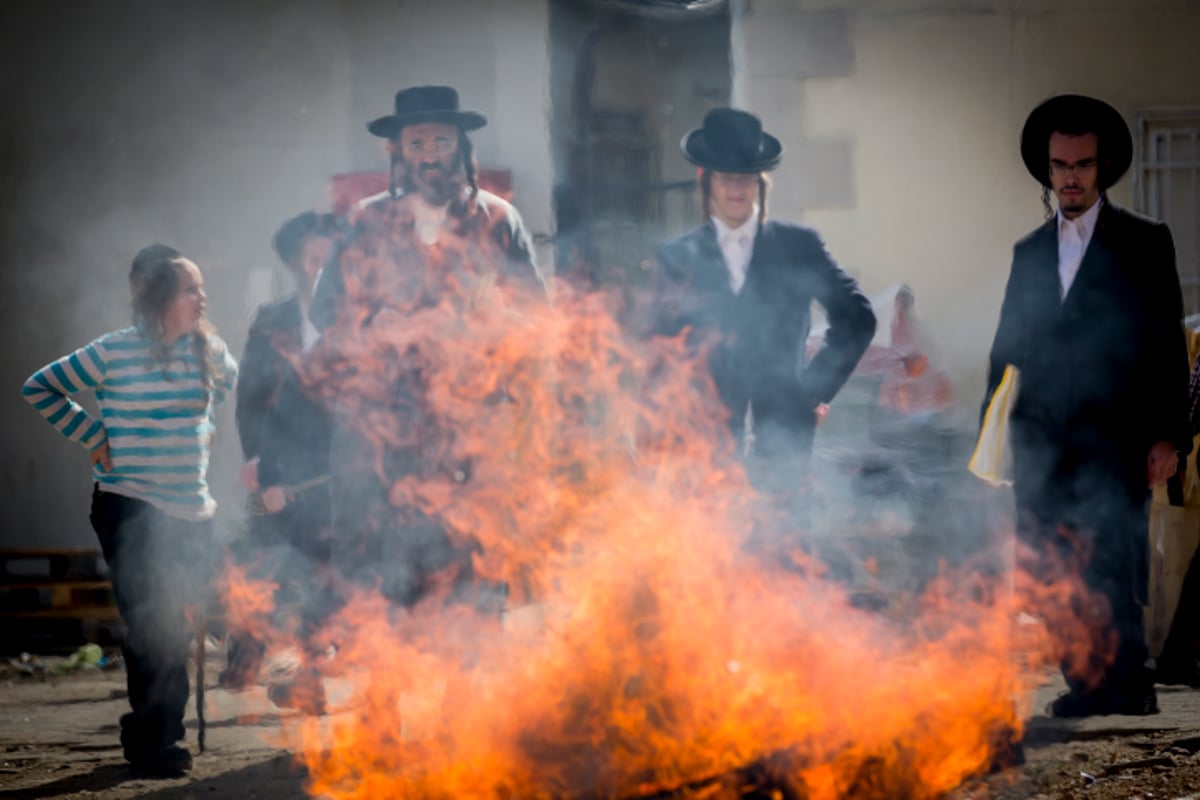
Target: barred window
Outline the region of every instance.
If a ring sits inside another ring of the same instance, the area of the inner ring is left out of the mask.
[[[1200,108],[1175,111],[1146,111],[1136,115],[1135,143],[1134,204],[1136,210],[1152,218],[1164,221],[1169,225],[1175,242],[1177,267],[1181,283],[1186,315],[1200,314]]]

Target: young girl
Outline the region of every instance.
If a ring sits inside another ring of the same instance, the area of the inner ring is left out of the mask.
[[[127,631],[124,647],[131,712],[120,717],[121,737],[125,758],[140,772],[177,775],[191,769],[190,751],[178,744],[184,737],[183,715],[189,692],[187,664],[192,628],[185,614],[203,600],[212,545],[212,519],[216,506],[206,482],[215,408],[233,387],[238,366],[205,318],[205,293],[201,274],[195,263],[160,245],[139,252],[130,275],[134,326],[107,334],[36,372],[24,383],[24,398],[65,436],[90,450],[95,484],[90,518],[110,569],[114,593]],[[101,412],[98,420],[67,396],[90,388],[94,392]]]

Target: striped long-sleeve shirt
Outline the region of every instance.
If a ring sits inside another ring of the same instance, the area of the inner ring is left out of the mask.
[[[217,508],[206,481],[215,408],[234,386],[238,367],[221,338],[210,335],[209,345],[215,366],[214,391],[206,392],[190,335],[176,342],[166,365],[153,353],[151,343],[135,327],[112,332],[37,371],[24,384],[23,395],[61,434],[92,451],[107,441],[112,468],[106,472],[98,463],[93,473],[102,490],[149,502],[171,516],[192,521],[211,518]],[[89,389],[94,392],[102,415],[97,419],[68,396]]]

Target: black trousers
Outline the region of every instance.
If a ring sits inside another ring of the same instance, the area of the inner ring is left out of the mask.
[[[1148,592],[1148,511],[1144,490],[1140,495],[1126,483],[1094,471],[1082,470],[1069,485],[1060,481],[1055,492],[1041,493],[1036,497],[1018,492],[1018,535],[1038,553],[1054,553],[1054,558],[1023,565],[1035,575],[1056,569],[1054,562],[1070,563],[1083,554],[1082,579],[1087,588],[1107,599],[1111,614],[1107,625],[1095,630],[1091,661],[1081,670],[1063,664],[1064,675],[1071,690],[1081,694],[1100,688],[1115,695],[1134,694],[1152,687],[1152,676],[1146,665],[1148,657],[1144,626],[1144,608]],[[1115,639],[1115,658],[1105,666],[1103,657],[1109,637]],[[1103,675],[1100,686],[1090,685],[1087,676]]]
[[[374,468],[374,449],[356,432],[342,428],[336,431],[333,438],[334,474],[332,484],[333,529],[336,533],[333,560],[338,575],[350,584],[375,588],[393,604],[412,608],[444,582],[450,586],[448,601],[469,604],[490,611],[503,603],[508,588],[475,579],[472,555],[479,550],[476,543],[455,544],[442,521],[413,506],[393,504],[389,497],[391,486],[385,486]],[[422,460],[415,448],[400,448],[387,452],[382,459],[387,474],[398,479],[422,471]],[[469,481],[470,464],[443,467],[441,478],[454,480],[454,469],[462,470],[456,478]]]
[[[131,713],[121,716],[121,741],[127,758],[134,760],[185,738],[183,719],[189,694],[188,665],[189,646],[193,636],[193,624],[188,615],[202,611],[210,582],[213,546],[211,521],[191,522],[171,517],[149,503],[98,489],[94,491],[90,519],[109,567],[117,605],[127,630],[123,646]]]
[[[275,580],[280,586],[275,598],[277,609],[285,607],[295,611],[295,633],[307,656],[317,656],[325,649],[314,639],[330,612],[339,607],[326,574],[331,559],[330,496],[328,485],[320,485],[303,492],[277,513],[251,516],[248,535],[234,545],[233,555],[236,562],[246,565],[250,578]],[[244,666],[256,673],[267,646],[249,631],[231,631],[229,658],[231,666]]]

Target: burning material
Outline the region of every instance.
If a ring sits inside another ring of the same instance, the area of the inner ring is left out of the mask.
[[[477,543],[472,563],[477,579],[508,584],[509,612],[503,622],[435,589],[407,607],[390,603],[370,586],[355,588],[324,634],[338,645],[335,670],[354,696],[329,717],[305,719],[290,734],[318,798],[426,797],[674,797],[933,798],[987,769],[996,749],[1020,731],[1024,699],[1059,657],[1043,626],[1013,626],[1019,607],[1084,641],[1084,630],[1069,610],[1079,588],[1072,580],[1036,584],[1017,574],[1015,592],[993,571],[935,581],[922,597],[895,603],[886,616],[857,609],[804,550],[802,534],[747,482],[712,381],[679,339],[635,344],[620,330],[604,296],[559,288],[553,305],[476,270],[477,252],[361,245],[346,284],[351,304],[305,366],[311,385],[336,405],[340,420],[373,445],[375,467],[396,517],[377,527],[401,536],[407,508],[441,520],[455,544]],[[390,452],[416,448],[420,463],[396,472]],[[747,542],[778,541],[765,551]]]

